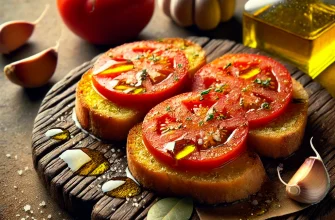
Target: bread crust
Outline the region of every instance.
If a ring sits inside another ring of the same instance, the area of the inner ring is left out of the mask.
[[[202,203],[213,204],[225,202],[230,202],[246,198],[250,195],[259,191],[266,178],[266,174],[261,161],[257,154],[250,152],[245,152],[237,158],[222,167],[209,171],[180,171],[172,169],[156,160],[147,150],[142,141],[141,125],[140,124],[133,127],[129,133],[127,144],[127,151],[128,167],[132,174],[144,187],[154,191],[161,195],[166,195],[189,196]]]
[[[293,79],[292,78],[293,88],[293,97],[292,101],[288,106],[283,114],[266,125],[258,128],[250,129],[247,142],[249,147],[253,148],[260,156],[264,156],[274,158],[287,157],[298,149],[302,142],[307,121],[308,101],[308,95],[306,91],[300,83]],[[296,100],[301,100],[297,103]]]

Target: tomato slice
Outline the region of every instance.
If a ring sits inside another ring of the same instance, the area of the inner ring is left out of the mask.
[[[264,56],[252,54],[228,54],[213,61],[205,66],[195,74],[192,91],[200,91],[208,89],[218,90],[221,88],[223,94],[228,93],[233,89],[239,89],[240,97],[238,104],[244,109],[246,117],[250,126],[255,127],[269,122],[280,115],[285,109],[291,100],[292,92],[292,82],[290,74],[284,66],[272,59]]]
[[[248,131],[248,123],[244,116],[240,106],[236,105],[231,109],[232,103],[236,103],[239,98],[239,93],[233,90],[232,92],[219,98],[214,92],[203,93],[195,92],[180,94],[161,103],[149,111],[142,124],[144,144],[155,158],[168,165],[179,169],[188,170],[211,169],[219,167],[240,155],[246,148],[245,144]]]
[[[96,63],[100,64],[93,67],[93,74],[92,81],[94,86],[98,92],[108,99],[116,103],[127,106],[138,107],[143,107],[149,109],[160,102],[172,96],[181,92],[189,80],[187,72],[188,70],[188,62],[183,52],[178,50],[167,50],[172,45],[150,42],[138,42],[124,45],[111,50]]]

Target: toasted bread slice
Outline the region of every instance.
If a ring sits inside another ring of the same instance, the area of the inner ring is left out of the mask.
[[[78,121],[84,129],[89,131],[96,136],[106,140],[125,140],[130,129],[137,123],[141,121],[147,112],[145,109],[134,109],[118,105],[106,99],[96,92],[91,83],[91,73],[89,71],[83,75],[82,78],[78,84],[76,94],[76,104],[75,109]],[[168,38],[162,40],[163,42],[175,45],[175,47],[183,50],[189,61],[189,74],[191,75],[206,63],[204,50],[198,45],[190,41],[178,38]]]
[[[189,196],[200,202],[211,204],[226,202],[230,202],[245,198],[252,194],[257,192],[266,178],[266,174],[261,161],[256,153],[246,152],[227,164],[219,168],[209,171],[197,171],[190,172],[174,170],[156,160],[147,150],[142,141],[142,136],[141,125],[139,124],[130,130],[127,141],[127,156],[129,168],[132,174],[144,187],[154,191],[162,195],[166,195]]]
[[[286,109],[284,113],[277,118],[266,125],[255,129],[250,129],[248,137],[248,146],[253,148],[260,156],[264,156],[274,158],[284,157],[288,156],[297,150],[301,144],[303,137],[307,119],[308,103],[308,94],[300,83],[293,79],[293,97],[292,101]]]

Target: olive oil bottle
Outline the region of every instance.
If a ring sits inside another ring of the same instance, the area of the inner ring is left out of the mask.
[[[244,45],[254,48],[259,48],[278,55],[289,60],[303,71],[314,78],[328,66],[335,61],[335,0],[278,0],[277,2],[267,5],[263,5],[258,8],[251,11],[245,11],[243,15],[243,41]]]

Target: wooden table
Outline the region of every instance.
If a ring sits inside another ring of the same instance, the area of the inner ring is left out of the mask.
[[[105,46],[94,46],[82,40],[70,32],[62,23],[56,9],[55,1],[35,0],[13,0],[9,1],[1,1],[0,12],[0,23],[7,21],[23,19],[23,20],[34,21],[44,9],[46,3],[51,4],[51,8],[44,19],[40,23],[28,44],[8,56],[0,56],[0,64],[1,70],[7,64],[34,54],[53,45],[60,38],[59,60],[56,73],[49,84],[39,89],[24,89],[9,82],[2,73],[0,77],[0,92],[1,96],[0,109],[0,186],[2,190],[0,194],[0,219],[8,219],[35,218],[39,219],[51,217],[55,219],[72,219],[69,215],[53,202],[40,182],[33,168],[31,156],[31,134],[33,122],[43,97],[53,84],[61,79],[72,69],[109,48]],[[206,32],[200,31],[195,28],[184,29],[177,26],[172,22],[157,8],[150,23],[140,34],[139,39],[153,39],[165,37],[184,37],[192,35],[199,36],[207,36],[213,38],[230,39],[238,42],[242,42],[242,11],[245,0],[237,0],[237,5],[235,15],[228,23],[222,24],[215,30]],[[319,79],[323,82],[329,82],[333,66],[327,70]],[[30,210],[24,212],[25,205],[30,205]],[[331,88],[332,84],[326,84]],[[46,205],[42,205],[44,200]]]

